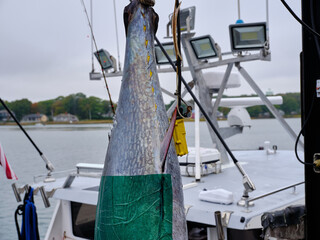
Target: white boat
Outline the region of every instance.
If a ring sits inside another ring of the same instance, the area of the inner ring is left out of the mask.
[[[207,149],[201,148],[200,144],[199,125],[200,113],[199,108],[195,106],[195,148],[189,148],[189,155],[180,158],[186,215],[189,234],[189,239],[261,239],[262,229],[261,218],[264,213],[271,212],[295,205],[304,203],[304,171],[296,160],[294,151],[280,150],[275,146],[271,147],[267,141],[264,150],[232,151],[232,157],[229,152],[216,136],[215,132],[209,127],[212,139],[208,139],[217,148]],[[220,130],[223,136],[228,137],[241,132],[244,127],[250,126],[250,118],[245,108],[249,106],[260,104],[265,104],[292,138],[297,137],[293,131],[272,104],[281,104],[282,98],[267,98],[255,82],[240,64],[247,61],[270,61],[271,54],[266,43],[252,54],[245,55],[242,51],[238,51],[237,55],[217,53],[220,58],[202,60],[197,58],[194,54],[190,40],[195,39],[193,33],[188,32],[182,35],[182,43],[188,66],[183,69],[191,72],[193,78],[197,80],[195,86],[195,95],[198,96],[213,125],[218,126],[215,113],[219,105],[232,108],[228,117],[229,128]],[[48,207],[50,198],[57,199],[57,204],[45,237],[46,240],[63,239],[94,239],[94,232],[96,208],[103,165],[96,164],[78,163],[73,171],[60,178],[55,178],[54,172],[43,175],[43,179],[32,185],[37,195],[41,195]],[[237,67],[240,74],[256,92],[259,98],[225,100],[221,99],[224,89],[230,87],[239,87],[238,74],[231,73],[233,65]],[[214,72],[203,74],[202,69],[213,69],[218,66],[227,66],[227,70],[223,74]],[[121,72],[106,73],[107,77],[121,76]],[[173,71],[169,68],[160,68],[159,73]],[[212,93],[216,94],[212,103]],[[234,159],[238,160],[237,164],[233,163]],[[24,191],[16,188],[19,193]]]

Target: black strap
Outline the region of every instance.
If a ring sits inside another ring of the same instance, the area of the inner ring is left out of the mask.
[[[23,206],[22,204],[18,206],[15,212],[15,220],[16,228],[18,236],[18,239],[21,240],[22,240],[22,235],[21,237],[20,229],[18,221],[17,215],[22,215],[23,217],[24,213],[24,204]]]

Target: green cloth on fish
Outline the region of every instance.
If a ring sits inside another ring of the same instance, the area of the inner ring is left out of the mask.
[[[148,240],[172,240],[172,188],[171,175],[167,174],[154,174],[152,175],[122,176],[102,176],[100,185],[100,189],[97,210],[95,228],[95,240]]]

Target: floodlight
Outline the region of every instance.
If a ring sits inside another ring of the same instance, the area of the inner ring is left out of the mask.
[[[161,49],[159,45],[155,45],[155,49],[156,59],[157,64],[169,64],[169,61],[164,54]],[[174,44],[171,42],[167,43],[162,44],[162,45],[166,52],[169,56],[172,61],[172,62],[176,62],[176,55],[174,47]]]
[[[100,50],[94,53],[94,55],[95,55],[103,70],[107,70],[108,69],[113,68],[113,61],[111,59],[111,55],[106,50],[102,49],[100,49]]]
[[[264,22],[259,22],[261,23],[237,24],[233,24],[229,26],[231,44],[231,48],[233,52],[236,52],[250,50],[254,50],[263,49],[265,46],[267,39],[266,27],[266,23]]]
[[[180,10],[180,28],[181,32],[186,31],[191,32],[189,31],[194,30],[195,24],[195,17],[196,7],[194,6],[188,8]],[[168,24],[167,25],[167,37],[169,37],[169,26],[171,26],[172,22],[172,18],[173,14],[170,14],[169,17],[170,20]]]
[[[101,80],[102,76],[103,75],[99,72],[95,72],[93,71],[89,73],[90,80]]]
[[[204,59],[216,57],[218,56],[217,52],[218,52],[215,46],[215,42],[214,41],[210,35],[206,35],[201,37],[193,38],[189,40],[194,52],[197,59]]]

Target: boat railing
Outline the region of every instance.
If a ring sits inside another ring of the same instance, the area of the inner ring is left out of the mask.
[[[73,170],[75,169],[67,169],[69,170],[55,171],[51,172],[48,176],[47,172],[46,174],[41,174],[33,176],[33,180],[35,184],[36,183],[43,181],[46,182],[54,181],[53,175],[54,177],[55,175],[55,177],[64,175],[64,177],[67,173],[68,174],[75,171]]]
[[[281,188],[275,190],[258,196],[246,199],[244,207],[248,209],[251,206],[253,206],[253,202],[255,201],[266,197],[277,193],[288,189],[293,188],[293,194],[297,193],[296,192],[296,187],[305,183],[304,181],[303,181]]]

